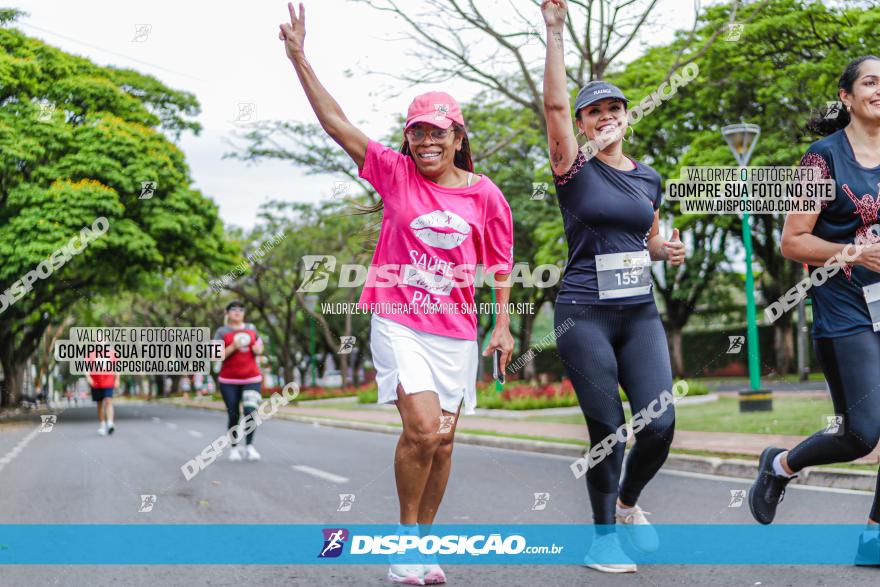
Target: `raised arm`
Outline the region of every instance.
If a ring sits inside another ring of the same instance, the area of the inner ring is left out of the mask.
[[[322,127],[335,142],[339,144],[354,161],[359,169],[363,167],[369,138],[349,121],[339,105],[319,81],[304,54],[305,20],[304,4],[299,3],[299,14],[298,18],[292,3],[288,3],[291,22],[280,25],[279,39],[285,42],[285,49],[288,57],[292,63],[308,99]]]
[[[574,163],[578,150],[576,138],[574,133],[564,60],[564,47],[563,42],[564,26],[567,10],[567,0],[544,0],[541,5],[542,14],[546,25],[547,35],[544,77],[544,109],[548,132],[548,144],[552,169],[555,175],[561,175],[568,171]]]

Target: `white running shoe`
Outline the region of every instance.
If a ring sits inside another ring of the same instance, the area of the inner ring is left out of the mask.
[[[623,512],[617,507],[615,516],[618,524],[622,526],[631,544],[636,548],[644,552],[655,552],[659,547],[659,536],[646,517],[650,512],[643,511],[637,504],[631,508]]]
[[[607,573],[632,573],[637,571],[637,565],[624,553],[616,533],[612,533],[595,537],[589,551],[584,559],[584,563],[588,568]]]
[[[230,451],[229,456],[229,461],[241,461],[243,457],[242,458],[242,453],[241,449],[237,446],[233,446]]]
[[[106,426],[103,422],[98,430],[98,434],[102,436],[106,436],[107,434],[107,430]]]
[[[256,461],[260,460],[261,456],[258,452],[253,445],[246,445],[246,454],[247,460],[252,461]]]
[[[391,564],[388,573],[388,578],[391,582],[395,583],[411,585],[425,585],[424,579],[426,568],[424,565],[412,564]]]

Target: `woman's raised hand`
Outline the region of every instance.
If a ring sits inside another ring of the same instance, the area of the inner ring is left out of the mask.
[[[541,10],[546,26],[560,26],[564,23],[567,11],[567,0],[544,0],[541,5]]]
[[[292,59],[303,54],[304,50],[305,26],[305,13],[303,4],[299,3],[299,15],[298,18],[292,2],[288,2],[288,7],[290,15],[290,23],[282,23],[280,26],[279,39],[285,42],[285,48],[288,58]]]
[[[287,55],[297,75],[309,102],[325,132],[346,151],[359,168],[363,167],[369,142],[369,138],[346,118],[340,106],[320,82],[311,66],[307,61],[304,51],[305,25],[305,8],[300,2],[298,16],[292,3],[288,3],[291,22],[280,24],[279,39],[284,42]]]

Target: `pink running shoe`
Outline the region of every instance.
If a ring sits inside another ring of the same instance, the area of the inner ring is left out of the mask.
[[[429,585],[442,584],[446,583],[446,577],[444,572],[438,564],[427,565],[427,571],[424,577],[424,584]]]

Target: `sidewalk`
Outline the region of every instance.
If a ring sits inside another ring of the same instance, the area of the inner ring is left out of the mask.
[[[745,455],[757,458],[766,446],[775,446],[783,448],[792,448],[804,438],[798,436],[676,430],[672,449],[716,453],[722,455]],[[566,441],[575,440],[586,444],[588,440],[586,425],[525,421],[520,421],[507,417],[476,416],[461,416],[457,426],[457,432],[479,431],[512,436],[532,436],[547,440],[554,439]],[[400,425],[400,416],[392,406],[383,409],[373,406],[342,409],[327,406],[309,407],[301,405],[295,406],[286,406],[281,409],[283,413],[295,416],[319,418],[384,425]],[[177,404],[215,409],[225,409],[222,402],[176,399]],[[857,460],[854,464],[867,465],[877,465],[880,461],[880,446],[869,455]]]

